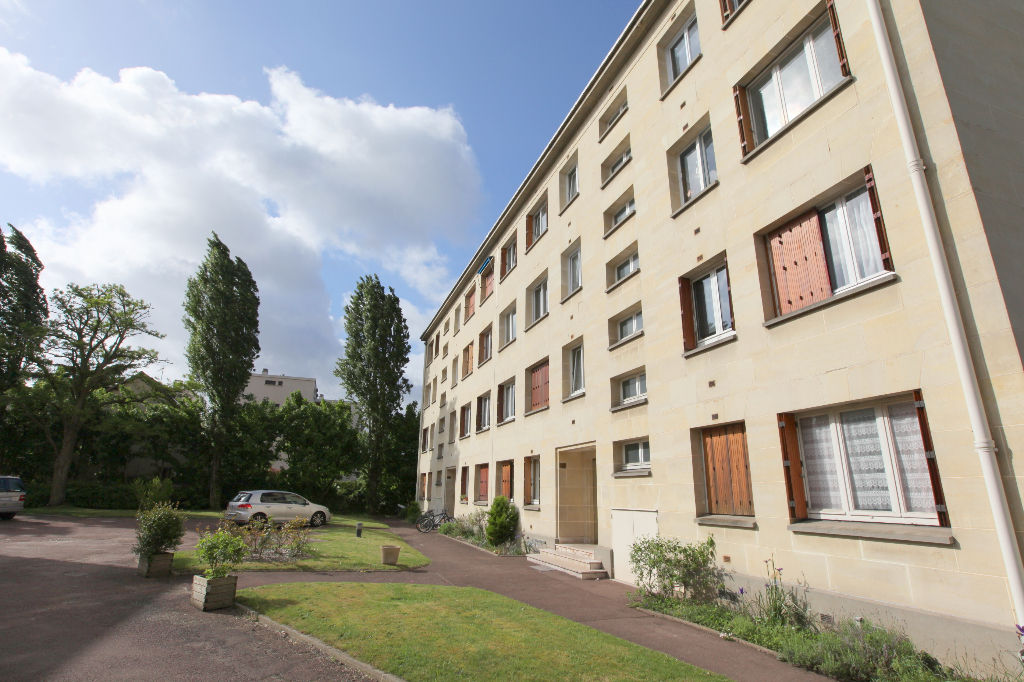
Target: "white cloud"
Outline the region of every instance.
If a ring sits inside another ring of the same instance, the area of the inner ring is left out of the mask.
[[[154,305],[154,325],[169,336],[155,345],[181,374],[184,334],[180,321],[185,280],[198,267],[212,229],[250,266],[261,291],[261,366],[296,375],[317,376],[330,389],[335,383],[328,373],[340,351],[337,321],[330,316],[332,294],[323,282],[324,253],[341,252],[364,264],[393,272],[433,304],[449,280],[447,263],[434,244],[434,239],[457,239],[475,206],[480,187],[475,161],[462,126],[452,109],[384,106],[367,99],[334,98],[303,84],[298,74],[281,67],[267,71],[272,97],[268,106],[227,94],[183,93],[166,74],[146,67],[123,69],[116,80],[86,69],[67,82],[33,68],[25,56],[0,50],[0,167],[30,182],[72,181],[97,192],[97,199],[87,215],[45,216],[24,227],[46,264],[45,283],[49,288],[71,281],[117,281]],[[412,305],[411,334],[420,334],[423,315]]]

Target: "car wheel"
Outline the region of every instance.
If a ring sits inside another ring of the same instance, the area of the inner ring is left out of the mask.
[[[326,522],[326,515],[322,512],[317,512],[311,517],[310,524],[313,527],[318,527],[324,525]]]
[[[250,518],[250,522],[261,523],[266,523],[268,518],[266,514],[260,513],[255,513]]]
[[[0,520],[10,520],[14,518],[16,514],[17,513],[13,513],[9,512],[10,513],[0,513]]]

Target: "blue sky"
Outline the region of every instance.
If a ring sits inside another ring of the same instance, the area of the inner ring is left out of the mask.
[[[251,265],[261,289],[261,369],[317,378],[321,392],[335,398],[342,392],[330,370],[339,353],[343,304],[362,273],[375,272],[401,296],[414,342],[408,375],[417,385],[422,365],[421,328],[519,184],[639,4],[636,0],[564,0],[557,2],[208,2],[0,0],[0,218],[25,230],[44,259],[48,289],[72,281],[120,281],[154,305],[153,321],[168,337],[153,344],[165,359],[164,378],[183,375],[180,299],[186,277],[196,269],[211,229]]]

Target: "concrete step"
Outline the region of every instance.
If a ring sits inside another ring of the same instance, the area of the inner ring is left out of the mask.
[[[532,554],[527,557],[529,561],[535,563],[560,570],[585,580],[600,579],[609,577],[601,561],[592,558],[580,558],[570,553],[554,549],[540,549],[539,554]]]
[[[571,556],[584,560],[595,560],[595,555],[592,546],[585,545],[565,544],[555,544],[555,550],[564,555]]]

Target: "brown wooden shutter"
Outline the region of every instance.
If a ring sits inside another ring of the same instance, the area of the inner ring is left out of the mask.
[[[468,476],[469,466],[462,466],[461,471],[460,497],[464,498],[468,497]]]
[[[499,384],[497,392],[497,422],[499,423],[503,420],[504,408],[504,387]]]
[[[478,397],[476,407],[476,415],[475,428],[478,432],[482,428],[481,411],[482,400]]]
[[[723,25],[728,19],[732,13],[732,0],[720,0],[720,7],[722,18]]]
[[[500,485],[501,495],[511,499],[512,495],[511,490],[512,481],[511,476],[512,476],[511,463],[506,462],[501,464],[500,475]]]
[[[481,465],[479,472],[479,484],[477,492],[477,500],[484,501],[488,500],[488,465]]]
[[[937,516],[940,526],[950,527],[950,521],[941,484],[934,447],[928,423],[922,391],[918,388],[913,393],[926,460],[936,508]]]
[[[526,243],[526,248],[528,249],[532,246],[533,242],[533,215],[528,215],[526,219],[526,233],[525,237]]]
[[[745,86],[734,86],[733,91],[738,126],[741,143],[742,156],[749,154],[755,148],[755,140],[754,138],[747,94]]]
[[[864,168],[865,184],[869,196],[875,228],[880,249],[880,253],[883,266],[886,270],[893,271],[894,267],[886,234],[884,223],[881,212],[872,168],[870,165]]]
[[[771,261],[779,314],[785,314],[830,298],[832,291],[824,250],[818,213],[811,211],[765,237]]]
[[[533,468],[534,464],[532,456],[524,459],[524,487],[523,504],[531,504],[533,499],[532,481],[533,479]]]
[[[688,351],[696,348],[697,343],[694,326],[694,309],[692,295],[692,285],[690,279],[683,277],[679,277],[679,293],[682,327],[684,339],[684,351]]]
[[[731,294],[731,283],[727,258],[728,257],[724,257],[725,271],[727,286],[727,294],[730,314],[730,318],[728,321],[731,329],[735,330],[735,311],[733,306],[733,302]]]
[[[793,414],[781,413],[777,416],[779,430],[790,519],[807,519],[807,504],[802,471],[802,464],[799,451],[796,420]]]
[[[502,247],[500,251],[500,276],[504,277],[508,270],[507,248]]]
[[[494,272],[493,264],[485,273],[484,280],[484,287],[485,289],[484,298],[488,297],[493,292]]]
[[[723,514],[753,516],[752,488],[750,483],[749,464],[744,425],[741,423],[717,428],[705,429],[703,433],[705,476],[708,498],[708,511],[712,514]]]
[[[834,4],[834,0],[826,0],[826,6],[838,56],[842,75],[845,77],[851,74],[839,25],[836,10]]]
[[[540,406],[544,406],[548,405],[549,399],[549,365],[546,361],[539,369],[539,380]]]
[[[427,487],[426,474],[422,473],[420,476],[420,499],[426,499],[426,493]]]
[[[431,500],[433,483],[433,476],[432,472],[427,474],[426,490],[425,494],[426,496],[426,500]]]

